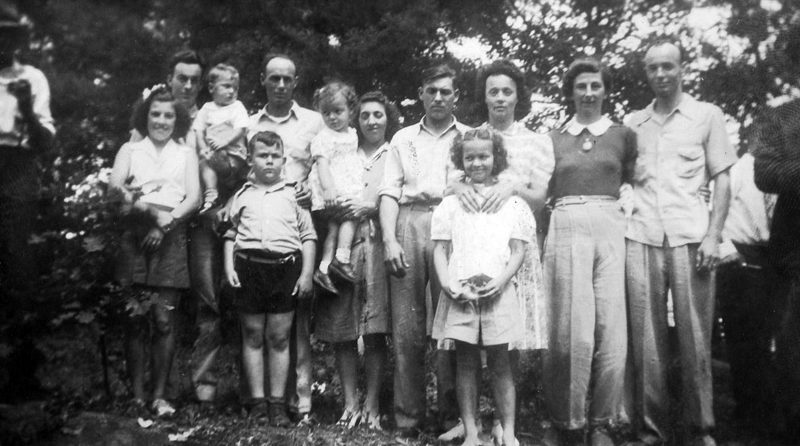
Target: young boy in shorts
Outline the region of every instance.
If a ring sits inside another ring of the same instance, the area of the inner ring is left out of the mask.
[[[239,315],[242,328],[242,353],[243,375],[250,392],[250,399],[246,402],[251,418],[269,418],[270,426],[287,427],[291,424],[287,415],[284,395],[289,368],[289,338],[297,299],[309,299],[312,294],[312,279],[317,239],[309,211],[299,206],[295,198],[295,189],[284,181],[281,174],[285,160],[282,140],[275,132],[263,131],[253,136],[248,146],[250,164],[252,172],[244,186],[234,195],[230,209],[231,229],[225,234],[224,251],[224,265],[227,282],[236,289],[234,304]],[[265,341],[268,349],[269,398],[265,398],[263,346]]]

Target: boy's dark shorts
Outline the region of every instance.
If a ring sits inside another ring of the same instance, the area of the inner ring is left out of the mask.
[[[302,267],[302,258],[300,253],[290,254],[277,254],[256,250],[245,250],[235,253],[234,267],[242,287],[236,289],[234,300],[234,306],[239,312],[251,314],[274,313],[286,313],[296,310],[296,297],[292,293],[300,274]]]

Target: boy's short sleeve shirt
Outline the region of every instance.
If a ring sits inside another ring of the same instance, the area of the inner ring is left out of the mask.
[[[263,131],[273,131],[280,136],[284,144],[284,152],[287,158],[284,168],[284,177],[286,181],[292,183],[306,181],[312,164],[310,148],[311,141],[324,127],[322,116],[315,111],[304,108],[294,102],[288,116],[284,118],[274,118],[266,113],[266,107],[251,116],[247,136],[248,141],[257,133]]]
[[[234,196],[229,213],[233,227],[225,234],[225,238],[234,240],[234,250],[253,249],[282,254],[288,254],[302,250],[302,242],[317,239],[309,211],[297,205],[294,188],[282,181],[272,186],[261,185],[248,181]]]
[[[697,191],[712,178],[732,166],[738,160],[728,138],[723,112],[719,107],[706,102],[698,101],[684,92],[678,105],[666,118],[655,113],[652,102],[648,107],[633,114],[628,120],[628,125],[637,135],[638,155],[633,177],[634,212],[628,222],[626,238],[652,246],[662,246],[666,235],[671,247],[701,242],[707,232],[710,216],[707,203]]]

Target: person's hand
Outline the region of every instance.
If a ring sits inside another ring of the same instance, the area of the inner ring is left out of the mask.
[[[480,299],[484,299],[497,297],[501,294],[504,287],[505,287],[505,283],[495,278],[492,279],[483,286],[476,290],[476,293]]]
[[[374,203],[367,201],[350,198],[346,198],[339,203],[341,210],[340,217],[350,220],[359,220],[376,212],[377,208]]]
[[[464,210],[470,213],[475,213],[480,212],[481,208],[485,202],[485,198],[481,195],[470,185],[462,182],[458,182],[452,186],[453,191],[458,199],[460,204]]]
[[[400,278],[404,277],[406,273],[406,269],[410,267],[405,260],[405,255],[404,251],[398,242],[395,240],[384,244],[384,261],[389,272],[393,275]]]
[[[323,189],[322,194],[326,208],[332,208],[338,206],[338,199],[337,201],[338,194],[337,190],[332,188],[333,189]]]
[[[703,199],[706,204],[709,204],[711,199],[711,190],[707,185],[703,185],[698,189],[697,194]]]
[[[241,286],[237,273],[233,267],[227,267],[226,265],[225,272],[227,282],[231,287],[236,288],[240,288]]]
[[[442,289],[446,296],[458,302],[463,301],[464,297],[464,288],[459,285],[449,285],[447,286],[443,286]]]
[[[515,188],[513,184],[506,182],[500,182],[487,191],[485,197],[481,210],[488,213],[494,213],[500,210],[504,203],[514,194]]]
[[[20,113],[27,118],[33,116],[33,108],[31,84],[27,79],[18,79],[8,84],[7,88],[9,93],[16,97]]]
[[[313,292],[312,278],[311,275],[301,275],[298,279],[292,292],[292,295],[297,297],[298,299],[303,300],[308,299],[312,296]]]
[[[722,258],[719,262],[718,266],[729,264],[734,264],[732,263],[740,264],[744,261],[744,257],[737,251],[735,251],[730,254]]]
[[[172,224],[173,224],[175,220],[172,214],[169,212],[158,210],[156,214],[156,223],[163,232],[168,232],[166,229]]]
[[[220,135],[206,135],[206,141],[208,145],[211,149],[215,151],[224,148],[225,144]]]
[[[145,236],[140,244],[140,248],[146,252],[154,252],[158,250],[162,242],[164,236],[164,232],[159,228],[151,228]]]
[[[295,197],[298,205],[308,210],[311,206],[311,192],[307,185],[303,182],[298,182],[295,186]]]
[[[696,265],[697,271],[709,271],[715,268],[719,263],[719,242],[716,237],[707,235],[703,239],[697,251]]]

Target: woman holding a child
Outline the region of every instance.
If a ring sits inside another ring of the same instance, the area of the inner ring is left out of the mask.
[[[188,112],[175,98],[166,86],[160,85],[149,90],[135,108],[132,118],[133,128],[146,137],[139,141],[126,143],[119,151],[115,159],[110,179],[110,188],[121,197],[124,227],[118,260],[116,278],[122,285],[131,287],[141,302],[149,302],[150,322],[142,317],[134,317],[129,325],[126,338],[127,364],[132,383],[135,407],[143,409],[145,397],[145,344],[152,330],[152,399],[151,408],[156,416],[169,416],[176,410],[165,398],[165,389],[175,352],[175,311],[181,291],[189,287],[186,226],[184,222],[199,207],[201,199],[197,157],[194,149],[177,142],[185,136],[191,124]]]
[[[325,294],[317,303],[315,335],[321,340],[333,343],[338,371],[342,385],[345,402],[345,407],[338,424],[350,428],[364,422],[371,429],[381,430],[378,399],[386,360],[386,336],[390,329],[388,301],[388,288],[383,258],[383,245],[377,217],[378,207],[377,189],[383,177],[383,167],[388,146],[387,142],[399,127],[399,113],[393,104],[379,91],[362,94],[355,114],[359,143],[359,153],[364,159],[363,176],[364,190],[360,199],[347,199],[341,205],[341,211],[345,218],[356,220],[358,224],[351,252],[351,263],[357,275],[353,286],[339,286],[339,294]],[[357,385],[357,370],[358,360],[357,341],[359,337],[363,338],[365,350],[366,393],[363,408],[359,404]]]

